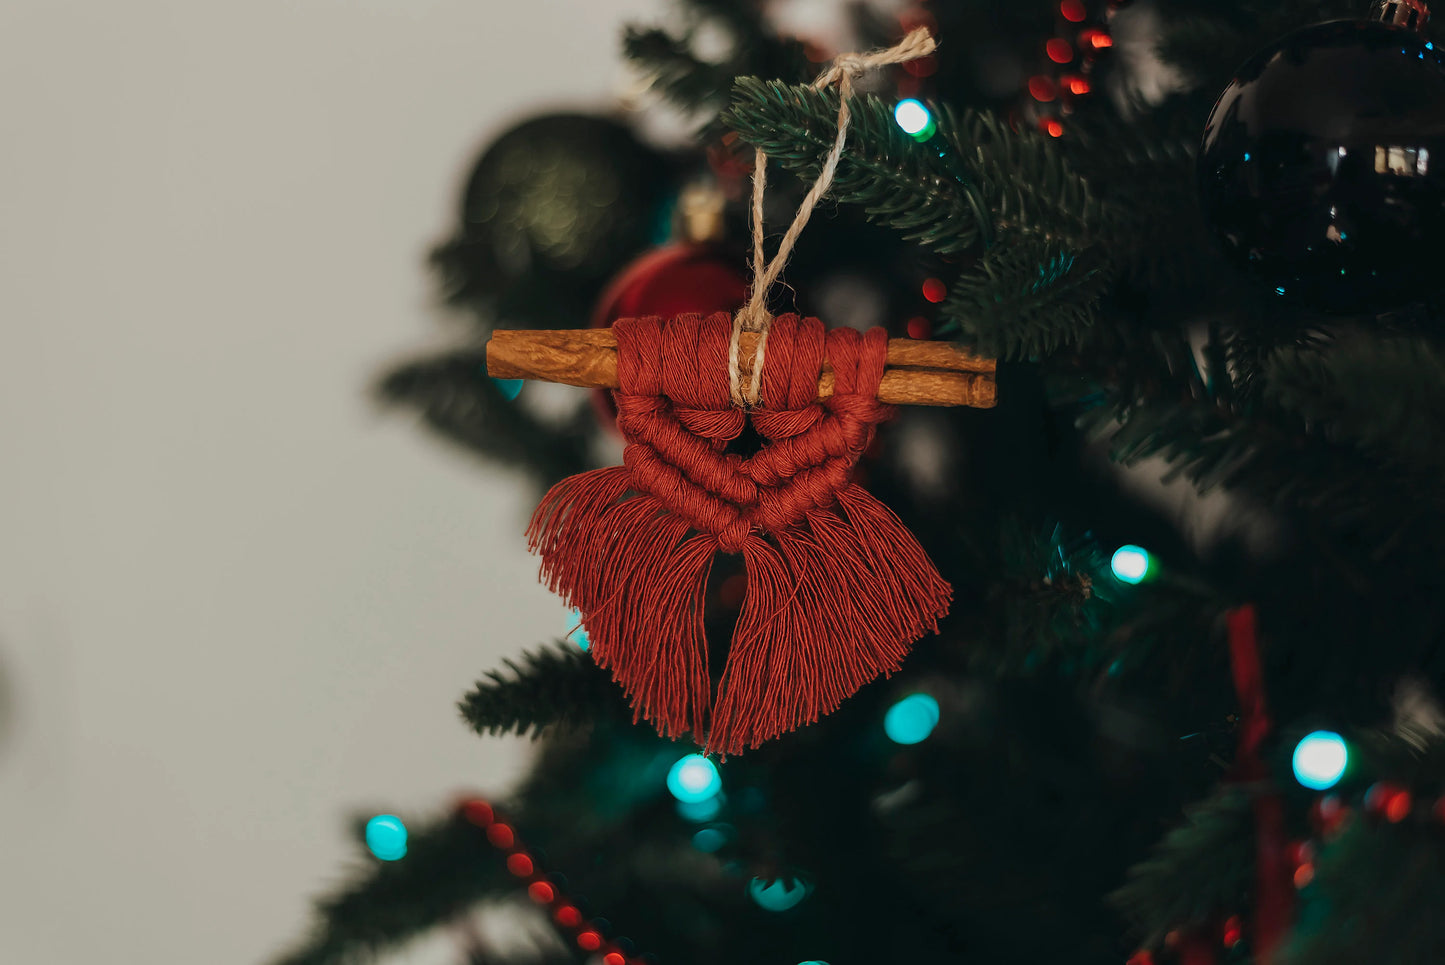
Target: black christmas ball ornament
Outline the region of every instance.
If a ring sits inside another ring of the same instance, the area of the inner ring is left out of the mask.
[[[1445,272],[1437,253],[1445,240],[1445,56],[1419,32],[1429,15],[1423,0],[1377,0],[1370,20],[1323,23],[1298,30],[1257,53],[1239,71],[1217,101],[1206,126],[1198,167],[1203,210],[1230,259],[1285,300],[1323,311],[1346,313],[1379,312],[1399,307],[1445,288]]]
[[[555,112],[532,117],[502,133],[484,150],[469,173],[460,206],[460,223],[454,237],[435,251],[434,260],[443,271],[453,298],[462,299],[473,294],[493,294],[521,284],[527,293],[543,298],[560,286],[595,286],[651,242],[657,233],[656,216],[671,185],[666,159],[639,141],[628,128],[606,117]]]

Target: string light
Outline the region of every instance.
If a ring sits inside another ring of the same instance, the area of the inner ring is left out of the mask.
[[[707,827],[696,832],[691,839],[693,847],[706,853],[714,853],[721,849],[727,842],[727,834],[719,828],[713,827]]]
[[[1048,57],[1056,63],[1065,64],[1073,60],[1074,52],[1072,44],[1061,38],[1051,38],[1046,43],[1045,49]]]
[[[1063,0],[1060,4],[1060,13],[1065,19],[1075,23],[1083,21],[1087,15],[1087,10],[1083,0]]]
[[[701,754],[689,754],[679,759],[670,769],[666,780],[667,788],[678,801],[686,803],[700,803],[713,797],[721,790],[722,784],[720,775],[714,763]]]
[[[1044,125],[1044,131],[1052,137],[1061,137],[1064,131],[1062,123],[1055,119],[1048,119]]]
[[[1315,790],[1326,790],[1338,783],[1343,776],[1348,762],[1348,750],[1343,738],[1337,733],[1323,730],[1309,733],[1297,744],[1292,759],[1292,768],[1297,781],[1303,786]]]
[[[753,900],[764,910],[775,912],[786,911],[800,904],[807,896],[810,889],[804,882],[797,880],[785,882],[780,878],[769,883],[755,876],[749,883],[748,891]]]
[[[935,304],[943,301],[947,294],[946,285],[938,278],[930,277],[923,282],[921,289],[923,297],[928,301]]]
[[[1057,90],[1052,80],[1044,75],[1037,75],[1030,78],[1028,85],[1029,93],[1037,100],[1043,102],[1053,101],[1057,95]]]
[[[898,102],[894,111],[895,121],[902,130],[916,140],[925,141],[932,137],[938,128],[930,110],[920,100],[908,98]]]
[[[727,796],[720,792],[701,801],[678,801],[676,805],[677,814],[686,820],[698,823],[703,823],[711,821],[718,816]]]
[[[890,707],[884,718],[884,731],[890,740],[903,745],[917,744],[929,737],[935,728],[940,718],[939,706],[935,698],[925,693],[916,693],[907,696]]]
[[[506,400],[512,401],[517,398],[525,383],[525,379],[507,379],[493,378],[492,381]]]
[[[1115,577],[1122,582],[1130,584],[1138,584],[1148,578],[1153,567],[1152,557],[1144,548],[1132,544],[1128,544],[1117,548],[1111,559],[1111,569]]]
[[[406,856],[408,832],[402,821],[394,815],[383,814],[372,817],[367,823],[365,830],[365,842],[368,848],[375,857],[384,861],[394,861]]]

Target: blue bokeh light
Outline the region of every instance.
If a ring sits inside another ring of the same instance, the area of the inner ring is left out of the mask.
[[[933,696],[916,692],[905,697],[889,708],[884,717],[884,730],[889,739],[896,743],[906,745],[917,744],[930,736],[940,719],[939,705]]]
[[[700,803],[713,797],[721,790],[722,781],[716,766],[702,754],[689,754],[679,759],[670,769],[666,780],[667,788],[678,801],[685,803]]]
[[[510,401],[517,398],[525,383],[524,379],[506,379],[494,378],[493,381],[503,396]]]
[[[726,795],[720,792],[700,801],[677,801],[676,810],[680,817],[696,823],[703,823],[711,821],[718,816],[726,799]]]
[[[749,881],[748,892],[751,898],[763,909],[774,912],[782,912],[797,906],[807,897],[810,890],[804,881],[777,879],[769,883],[760,878],[754,877]]]
[[[1305,787],[1315,790],[1326,790],[1337,784],[1344,775],[1348,762],[1348,749],[1344,740],[1338,733],[1320,730],[1306,735],[1297,745],[1292,758],[1293,772],[1299,783]]]
[[[706,853],[714,853],[718,851],[727,843],[728,835],[720,826],[710,826],[697,831],[692,838],[693,847]]]
[[[583,651],[590,651],[590,639],[582,622],[582,617],[580,611],[574,608],[568,611],[567,624],[567,641],[572,643]]]
[[[407,852],[408,831],[402,821],[394,815],[384,814],[372,817],[367,823],[365,831],[365,843],[374,856],[383,861],[393,861],[404,857]]]
[[[1115,577],[1124,583],[1135,584],[1143,582],[1149,575],[1153,567],[1153,561],[1148,551],[1136,545],[1129,544],[1119,547],[1111,558],[1111,569]]]
[[[936,130],[936,124],[930,111],[920,100],[909,98],[898,102],[894,111],[895,121],[904,132],[917,140],[927,140]]]

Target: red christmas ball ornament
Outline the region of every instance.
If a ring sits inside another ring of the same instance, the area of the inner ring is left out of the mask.
[[[606,288],[599,299],[589,324],[594,328],[610,327],[617,319],[656,315],[668,317],[686,313],[710,314],[718,311],[735,312],[746,300],[749,282],[740,263],[716,247],[708,245],[672,244],[646,253],[627,266]],[[593,400],[599,419],[604,425],[615,429],[617,410],[610,391],[594,389]]]

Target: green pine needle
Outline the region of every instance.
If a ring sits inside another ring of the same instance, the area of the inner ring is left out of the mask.
[[[1204,925],[1217,916],[1237,911],[1241,895],[1247,894],[1254,872],[1255,829],[1250,795],[1238,785],[1225,785],[1187,813],[1187,821],[1164,836],[1151,857],[1130,870],[1128,882],[1110,897],[1134,924],[1146,946],[1158,946],[1168,931]]]
[[[511,733],[536,736],[550,726],[578,726],[604,719],[631,718],[621,691],[587,654],[572,645],[562,643],[527,652],[518,661],[504,660],[506,671],[492,670],[459,704],[462,716],[477,733],[494,735]]]

